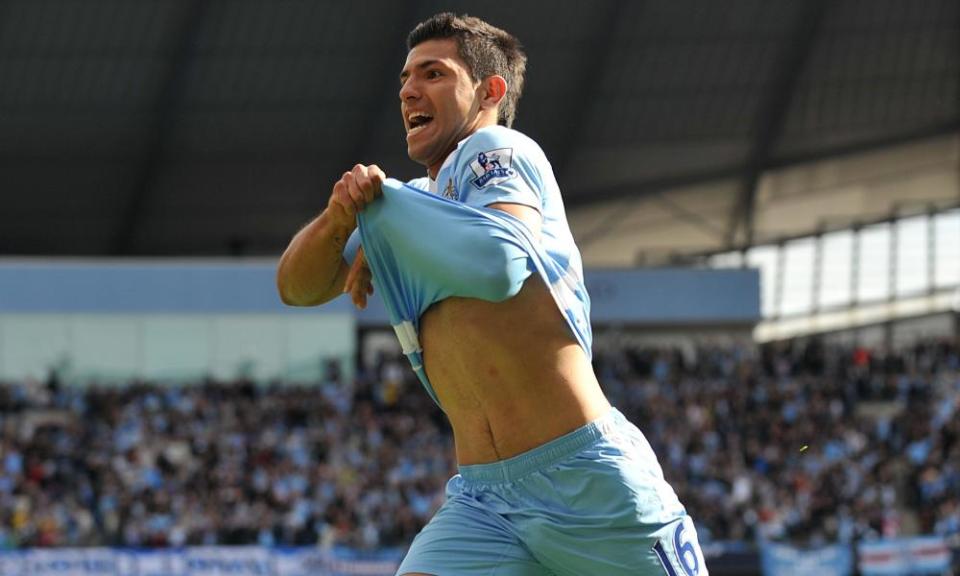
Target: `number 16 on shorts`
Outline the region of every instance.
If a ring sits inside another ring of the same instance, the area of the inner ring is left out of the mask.
[[[708,573],[692,520],[686,515],[683,519],[669,525],[664,529],[660,538],[654,546],[654,550],[658,556],[668,576],[708,576]]]

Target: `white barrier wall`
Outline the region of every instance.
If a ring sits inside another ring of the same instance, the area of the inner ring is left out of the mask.
[[[314,379],[320,376],[326,359],[340,360],[345,369],[355,353],[354,318],[348,313],[304,315],[252,314],[16,314],[0,314],[0,379],[43,378],[54,366],[71,379],[125,380],[133,376],[155,379],[189,379],[209,375],[219,379],[247,376],[259,380],[281,377],[288,379]]]
[[[241,314],[0,314],[0,379],[44,378],[53,367],[72,379],[124,380],[134,376],[156,379],[189,379],[209,375],[222,380],[245,375],[258,380],[274,378],[311,379],[320,377],[325,359],[337,359],[346,368],[354,354],[354,317],[349,314],[297,315]]]
[[[284,307],[277,293],[275,261],[157,260],[12,260],[0,261],[0,379],[43,378],[54,368],[68,381],[95,379],[108,382],[140,377],[162,379],[191,379],[208,376],[224,379],[246,376],[262,381],[276,377],[298,380],[314,379],[321,375],[325,359],[339,360],[348,372],[355,354],[355,316],[344,298],[319,309]]]

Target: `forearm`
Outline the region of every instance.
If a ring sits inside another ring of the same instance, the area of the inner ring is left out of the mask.
[[[277,286],[282,301],[286,304],[296,306],[312,306],[322,304],[341,294],[348,269],[343,259],[343,251],[351,231],[349,227],[335,223],[327,209],[296,234],[282,256],[277,270]]]

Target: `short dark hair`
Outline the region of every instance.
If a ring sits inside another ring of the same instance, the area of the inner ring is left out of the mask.
[[[407,40],[408,51],[426,40],[454,38],[457,43],[459,56],[466,64],[474,81],[480,81],[492,75],[501,75],[507,82],[507,92],[499,106],[498,123],[510,128],[515,118],[518,102],[522,92],[527,58],[520,43],[514,36],[476,17],[445,12],[435,15],[417,25],[409,34]]]

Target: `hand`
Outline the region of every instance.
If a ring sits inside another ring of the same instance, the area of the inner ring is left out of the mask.
[[[344,284],[344,293],[350,293],[351,299],[354,305],[359,309],[365,309],[367,304],[367,296],[373,294],[374,290],[372,283],[372,274],[367,264],[362,246],[358,251],[356,256],[351,266]]]
[[[328,204],[327,212],[335,223],[351,232],[356,226],[356,215],[382,194],[381,187],[383,181],[386,177],[385,173],[376,165],[365,166],[358,163],[351,171],[345,172],[341,178],[334,186]]]

